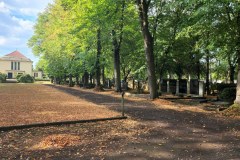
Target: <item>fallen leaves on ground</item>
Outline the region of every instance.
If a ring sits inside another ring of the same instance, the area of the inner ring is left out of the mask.
[[[77,145],[80,141],[80,137],[78,136],[71,135],[67,134],[53,134],[55,135],[50,135],[42,139],[38,144],[33,146],[32,149],[36,149],[35,150],[39,149],[43,149],[58,148],[62,148],[64,147]]]

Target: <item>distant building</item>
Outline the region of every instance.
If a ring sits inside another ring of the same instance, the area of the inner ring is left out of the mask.
[[[37,78],[41,79],[42,77],[42,72],[37,72],[39,71],[33,72],[33,61],[32,61],[28,58],[18,51],[14,51],[14,52],[8,54],[2,57],[0,57],[0,72],[3,73],[7,74],[7,78],[9,79],[16,78],[17,75],[22,74],[28,74]]]
[[[33,71],[33,77],[36,79],[43,79],[43,72],[41,71]]]

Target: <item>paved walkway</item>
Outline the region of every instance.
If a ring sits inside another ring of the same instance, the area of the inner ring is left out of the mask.
[[[15,79],[6,79],[6,82],[9,83],[17,83],[17,80]]]

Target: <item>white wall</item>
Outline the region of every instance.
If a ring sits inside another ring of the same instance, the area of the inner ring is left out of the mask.
[[[20,73],[32,75],[32,62],[28,62],[18,61],[15,62],[20,62],[20,70],[11,70],[11,62],[13,61],[6,61],[0,60],[0,72],[3,73],[8,74],[8,72],[14,73],[13,74],[13,78],[15,78],[18,73]]]

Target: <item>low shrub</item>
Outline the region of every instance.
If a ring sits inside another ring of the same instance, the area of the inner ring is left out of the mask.
[[[24,83],[33,83],[34,82],[34,78],[28,74],[23,74],[25,75],[21,75],[19,78],[19,82]]]
[[[50,81],[50,79],[45,79],[35,78],[35,81]]]
[[[3,73],[0,73],[0,83],[5,83],[6,81],[7,75]]]
[[[219,95],[220,100],[230,101],[234,101],[236,97],[236,87],[231,87],[227,88],[223,89],[223,90]]]
[[[16,80],[19,82],[20,82],[20,78],[22,75],[23,74],[19,74],[16,76]]]

